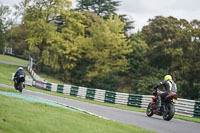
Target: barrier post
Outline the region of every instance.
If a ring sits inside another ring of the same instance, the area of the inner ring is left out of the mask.
[[[95,92],[96,90],[92,88],[87,88],[86,100],[87,99],[94,100]]]

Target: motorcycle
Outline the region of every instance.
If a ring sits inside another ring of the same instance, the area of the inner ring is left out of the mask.
[[[14,80],[14,85],[15,89],[19,91],[20,92],[22,92],[25,87],[24,80],[25,82],[25,78],[24,75],[20,75],[19,77],[15,77]]]
[[[161,107],[159,112],[156,110],[158,110],[157,101],[158,101],[157,94],[162,93],[162,91],[158,90],[157,90],[153,93],[155,97],[153,97],[151,102],[149,104],[146,110],[146,113],[148,117],[150,117],[154,115],[154,114],[156,115],[163,116],[163,119],[167,121],[170,121],[173,117],[175,113],[175,109],[174,104],[178,102],[177,101],[178,95],[175,93],[171,93],[164,98],[161,98]]]

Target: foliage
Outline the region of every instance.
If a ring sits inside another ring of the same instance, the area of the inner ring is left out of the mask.
[[[138,34],[133,34],[130,38],[130,44],[132,51],[127,57],[129,59],[130,67],[129,73],[127,73],[128,77],[131,79],[131,83],[130,84],[131,88],[130,92],[134,93],[143,94],[151,94],[153,86],[162,79],[163,75],[166,74],[165,70],[161,69],[156,69],[150,65],[149,57],[147,55],[149,50],[149,46],[146,43],[143,38],[144,38],[143,34],[140,32],[136,33]]]
[[[77,0],[78,4],[77,6],[78,10],[83,11],[91,11],[96,13],[101,16],[107,17],[108,19],[109,15],[114,14],[115,14],[115,13],[117,10],[117,6],[119,6],[120,1],[106,0],[91,0],[93,1],[89,0],[90,1],[86,0]]]
[[[87,71],[86,77],[90,82],[92,78],[98,77],[102,77],[109,73],[113,71],[119,71],[123,72],[128,70],[128,62],[125,55],[129,53],[130,51],[129,47],[125,38],[125,35],[121,32],[123,29],[124,23],[121,22],[118,16],[110,16],[110,17],[105,23],[103,19],[99,21],[99,22],[92,25],[89,30],[90,32],[91,38],[88,38],[85,45],[83,46],[86,46],[87,52],[85,56],[86,58],[90,63],[90,64],[87,68],[86,73]]]
[[[13,49],[13,53],[17,55],[20,55],[24,57],[28,57],[29,55],[29,47],[25,40],[26,40],[27,35],[25,31],[26,31],[25,26],[23,25],[14,25],[16,26],[12,26],[11,29],[8,30],[7,35],[7,45],[8,47],[12,47]]]
[[[7,32],[10,26],[12,25],[12,20],[7,16],[9,15],[11,11],[8,6],[5,6],[0,3],[0,45],[1,43],[0,48],[0,53],[1,53],[4,51],[4,47],[6,43],[7,39]]]
[[[155,19],[149,20],[150,24],[144,27],[142,31],[144,35],[146,41],[150,48],[150,51],[148,52],[148,56],[151,61],[151,65],[158,69],[159,68],[165,69],[173,76],[175,81],[177,81],[179,89],[179,96],[192,99],[198,99],[200,94],[199,91],[199,70],[200,72],[199,65],[199,37],[200,29],[198,20],[193,20],[190,24],[187,20],[181,19],[179,20],[175,18],[171,17],[166,18],[158,15]]]
[[[77,59],[81,57],[77,52],[77,47],[73,44],[76,37],[83,35],[84,27],[81,23],[83,18],[81,14],[77,12],[72,12],[68,9],[72,2],[65,0],[59,0],[61,1],[53,0],[38,1],[36,0],[26,0],[20,4],[16,9],[25,9],[22,12],[23,16],[23,20],[27,29],[27,36],[26,40],[29,45],[29,47],[32,51],[36,46],[39,51],[39,60],[42,68],[43,64],[53,67],[52,68],[56,71],[73,68]],[[57,20],[58,22],[57,16],[61,16],[63,24],[61,25],[57,25]],[[58,33],[58,27],[61,30]]]
[[[130,31],[136,27],[133,26],[134,22],[132,19],[128,18],[129,17],[125,14],[121,14],[123,15],[119,15],[122,22],[123,22],[127,25],[124,26],[124,30],[126,34]]]
[[[110,15],[116,15],[117,7],[120,6],[120,2],[122,1],[106,0],[77,0],[78,4],[77,5],[77,10],[82,11],[87,11],[96,13],[98,16],[102,16],[104,19],[108,19]],[[127,17],[127,15],[123,14],[124,15],[120,15],[119,14],[121,21],[125,23],[125,25],[123,29],[126,33],[127,32],[135,27],[132,26],[133,22],[134,21],[129,20]]]

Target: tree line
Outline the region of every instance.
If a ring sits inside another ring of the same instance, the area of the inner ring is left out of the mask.
[[[0,6],[0,51],[2,52],[5,46],[14,48],[15,54],[25,56],[30,55],[36,59],[38,64],[35,70],[47,73],[54,76],[67,83],[77,85],[114,91],[141,94],[152,94],[152,88],[156,83],[162,81],[165,74],[170,74],[177,84],[179,97],[191,99],[200,99],[200,21],[196,19],[190,22],[184,19],[178,19],[171,16],[167,17],[159,16],[149,20],[147,25],[142,28],[142,30],[128,36],[127,32],[135,27],[131,26],[134,22],[128,19],[126,15],[116,13],[118,5],[120,7],[120,1],[108,0],[95,0],[91,1],[83,0],[77,0],[78,3],[75,9],[70,8],[72,4],[70,0],[45,0],[41,1],[35,0],[24,0],[15,7],[17,11],[15,15],[23,16],[21,24],[15,25],[8,19],[4,18],[10,11],[8,7],[3,5]]]

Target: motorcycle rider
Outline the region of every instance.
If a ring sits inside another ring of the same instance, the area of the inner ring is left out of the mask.
[[[164,98],[169,94],[173,92],[174,93],[178,92],[177,91],[176,83],[173,81],[171,76],[169,75],[167,75],[165,76],[163,81],[154,86],[154,90],[157,91],[157,87],[158,88],[161,86],[163,86],[165,90],[163,92],[159,93],[157,93],[157,100],[158,98],[157,103],[157,111],[160,112],[161,104],[161,98]],[[155,92],[154,93],[155,95]]]
[[[24,72],[22,67],[19,67],[17,72],[15,73],[14,77],[15,85],[15,89],[17,85],[19,82],[24,82],[25,80],[26,75],[25,72]],[[24,87],[25,87],[25,86],[24,85]]]

